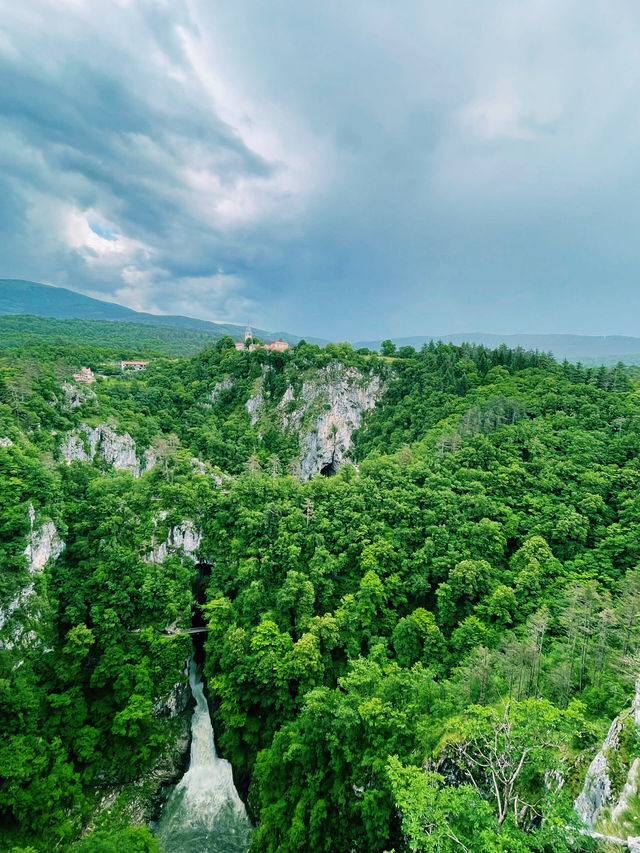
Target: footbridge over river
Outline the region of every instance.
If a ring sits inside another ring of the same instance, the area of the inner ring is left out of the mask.
[[[209,629],[205,627],[179,628],[169,626],[162,629],[155,629],[158,634],[169,637],[171,636],[188,635],[192,636],[207,633]],[[133,629],[128,633],[135,634],[140,634],[142,629]]]
[[[206,627],[193,627],[188,629],[177,629],[172,631],[167,629],[160,631],[160,633],[166,636],[185,635],[192,635],[190,636],[206,633],[210,630]]]

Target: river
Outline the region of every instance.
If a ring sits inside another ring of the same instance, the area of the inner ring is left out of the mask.
[[[196,705],[191,722],[192,737],[190,763],[187,771],[171,793],[163,808],[154,832],[165,853],[244,853],[248,850],[251,825],[243,803],[234,787],[231,764],[216,754],[212,727],[201,675],[197,664],[191,660],[189,681]]]

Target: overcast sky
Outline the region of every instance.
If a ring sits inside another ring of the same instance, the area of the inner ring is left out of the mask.
[[[339,339],[461,332],[560,332],[640,335],[640,11],[634,0],[420,0],[155,0],[0,0],[0,277],[25,278],[64,286],[141,310],[183,314]]]

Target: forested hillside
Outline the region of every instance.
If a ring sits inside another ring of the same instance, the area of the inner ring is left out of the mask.
[[[22,349],[28,346],[32,350],[46,344],[52,347],[76,348],[87,347],[98,352],[87,353],[88,360],[101,359],[101,350],[123,358],[138,355],[188,356],[196,353],[223,337],[225,333],[166,326],[154,326],[125,322],[72,319],[53,319],[34,316],[9,315],[0,317],[0,350],[12,348]]]
[[[210,340],[218,340],[226,334],[240,340],[246,327],[229,323],[221,323],[180,315],[155,314],[137,311],[122,305],[89,297],[77,291],[30,281],[7,279],[0,279],[0,317],[18,316],[23,324],[25,316],[32,317],[66,319],[157,327],[169,327],[169,334],[175,338],[177,329],[188,330],[200,333],[200,341],[204,347],[207,334]],[[255,333],[267,342],[282,338],[292,344],[301,338],[284,332],[271,332],[256,328]],[[37,334],[50,336],[56,325],[37,324]],[[57,324],[57,328],[68,334],[72,329],[76,335],[82,327],[72,324]],[[107,337],[101,339],[100,344],[114,343],[107,330]],[[90,325],[83,327],[90,335]],[[326,343],[315,338],[313,343]],[[149,335],[151,330],[146,330],[142,335]],[[198,334],[193,338],[198,341]]]
[[[408,345],[419,349],[432,338],[450,344],[474,343],[492,349],[504,346],[514,349],[518,347],[533,351],[550,352],[559,361],[566,359],[572,362],[592,366],[606,365],[613,366],[619,361],[634,365],[640,365],[640,338],[620,335],[533,334],[490,334],[479,332],[450,334],[435,334],[407,337],[394,337],[392,342],[399,348]],[[383,340],[355,342],[354,347],[367,347],[379,349]]]
[[[145,371],[120,373],[108,365],[126,354],[126,341],[15,343],[0,352],[0,710],[0,851],[159,851],[146,825],[157,816],[160,786],[179,777],[187,750],[189,628],[194,597],[200,595],[207,627],[204,666],[217,740],[254,818],[251,851],[306,851],[527,853],[605,849],[580,831],[592,828],[623,839],[640,834],[640,805],[635,787],[640,747],[632,702],[640,665],[640,396],[626,367],[586,369],[520,350],[434,344],[386,357],[344,345],[297,345],[287,352],[237,352],[228,337],[189,358],[164,358],[154,345]],[[601,755],[607,796],[579,814],[572,807],[615,716],[620,724]],[[71,378],[84,365],[98,376],[92,385]]]

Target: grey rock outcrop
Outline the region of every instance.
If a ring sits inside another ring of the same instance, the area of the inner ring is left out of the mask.
[[[50,520],[45,521],[38,527],[34,527],[35,513],[33,505],[29,505],[29,514],[31,529],[28,543],[23,553],[27,560],[27,568],[32,577],[41,574],[49,561],[57,559],[64,549],[65,544],[59,535],[54,523]],[[0,648],[12,648],[19,642],[33,636],[30,632],[26,632],[24,621],[14,617],[17,611],[25,612],[32,608],[31,602],[36,592],[36,582],[33,580],[19,589],[13,597],[4,607],[0,607],[0,630],[8,627],[4,638],[0,640]],[[38,612],[30,612],[30,620],[37,619]]]
[[[174,684],[167,695],[159,699],[154,703],[152,712],[154,716],[169,718],[171,719],[177,716],[187,708],[190,697],[190,690],[188,682]]]
[[[97,455],[115,469],[129,471],[135,478],[155,465],[156,458],[152,450],[145,451],[142,462],[138,459],[135,442],[128,433],[118,434],[107,424],[100,424],[95,427],[91,427],[86,424],[81,424],[79,428],[80,434],[73,432],[68,432],[60,446],[60,452],[69,464],[74,461],[92,462]]]
[[[10,438],[6,437],[0,437],[0,447],[9,447],[13,446],[13,442]]]
[[[30,534],[30,540],[24,551],[28,561],[28,569],[31,574],[42,572],[47,562],[51,559],[56,560],[64,550],[65,544],[59,535],[54,523],[48,520]]]
[[[259,391],[250,397],[246,402],[245,406],[250,416],[250,422],[252,426],[256,424],[259,418],[259,413],[263,403],[263,397],[261,391]]]
[[[183,678],[180,682],[176,682],[171,688],[167,694],[156,700],[153,706],[153,715],[172,719],[185,711],[190,701],[191,691],[188,681],[189,669],[189,659],[184,661],[182,674]]]
[[[180,524],[170,527],[166,540],[154,546],[152,550],[144,557],[145,561],[151,563],[162,563],[169,554],[181,554],[197,562],[199,549],[202,542],[202,532],[196,528],[192,520],[184,520]],[[160,518],[166,517],[166,513],[162,513]]]
[[[638,791],[638,772],[640,769],[640,758],[635,758],[630,767],[627,776],[626,782],[620,794],[618,801],[611,811],[611,820],[615,822],[621,819],[625,811],[628,809],[631,797],[637,795]]]
[[[230,377],[226,377],[226,378],[222,380],[215,383],[209,394],[210,401],[214,403],[220,395],[222,391],[231,389],[233,386],[233,382]]]
[[[614,825],[620,821],[629,804],[630,798],[638,792],[638,771],[640,767],[640,758],[636,758],[629,767],[625,784],[620,792],[614,791],[609,763],[611,756],[620,750],[620,736],[627,721],[638,727],[640,719],[640,676],[636,682],[632,706],[613,720],[601,748],[591,762],[587,771],[582,789],[574,803],[574,809],[593,837],[597,837],[593,830],[604,813],[609,812],[609,824]],[[635,842],[634,837],[629,837],[625,842],[630,849],[635,849],[629,845]]]
[[[77,408],[83,405],[87,400],[96,398],[96,394],[91,388],[74,384],[69,382],[66,382],[61,386],[65,396],[65,400],[63,406],[66,410]]]
[[[614,836],[593,831],[584,833],[595,840],[604,842],[606,844],[616,846],[629,851],[629,853],[640,853],[640,836],[634,837],[630,836],[625,839]]]
[[[380,375],[365,376],[354,368],[344,369],[339,363],[332,363],[318,373],[320,378],[304,382],[301,393],[301,406],[290,414],[283,414],[284,430],[303,428],[300,440],[301,452],[300,457],[301,479],[305,480],[317,473],[329,469],[328,473],[335,471],[349,458],[349,452],[352,446],[352,433],[360,426],[364,412],[374,407],[383,390]],[[311,422],[305,430],[304,423],[306,414],[311,414]],[[287,402],[288,388],[282,401]]]
[[[206,475],[206,469],[205,464],[201,460],[196,457],[191,457],[189,461],[190,461],[190,466],[194,473],[197,473],[202,475]]]
[[[364,374],[355,368],[346,368],[339,362],[332,362],[304,381],[298,396],[290,384],[275,407],[275,415],[283,432],[289,434],[298,433],[300,448],[298,476],[305,481],[319,472],[334,473],[348,459],[352,444],[352,434],[361,424],[363,413],[374,407],[384,391],[384,384],[379,374]],[[274,410],[266,410],[267,402],[263,394],[263,378],[259,378],[254,387],[254,392],[245,403],[252,425],[258,424],[263,414],[268,418],[273,418]]]
[[[35,591],[35,585],[32,581],[31,583],[20,589],[16,595],[3,607],[0,607],[0,630],[11,618],[16,610],[24,606]],[[7,646],[0,641],[0,648]],[[11,644],[13,646],[13,637]]]
[[[606,753],[610,750],[617,751],[620,731],[622,730],[622,722],[617,717],[611,725],[606,738],[601,749],[594,758],[588,768],[582,790],[574,803],[575,811],[587,827],[593,827],[597,819],[611,796],[611,781],[608,769],[608,761]]]
[[[206,466],[204,462],[196,457],[192,457],[190,460],[190,466],[193,472],[205,476],[210,476],[219,487],[223,484],[223,479],[217,472],[210,469]]]

